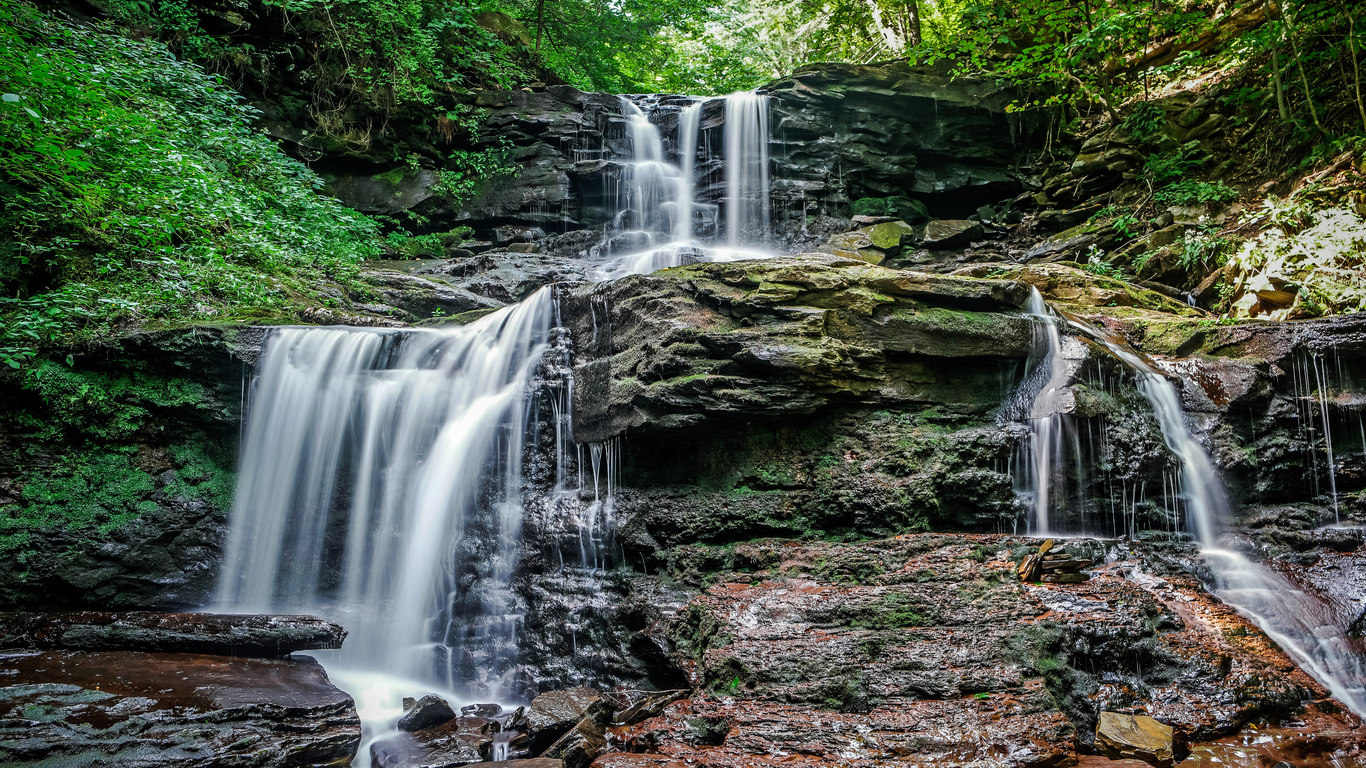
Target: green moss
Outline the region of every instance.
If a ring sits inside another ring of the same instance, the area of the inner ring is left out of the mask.
[[[10,552],[29,544],[34,534],[46,531],[66,531],[85,537],[107,534],[146,512],[155,511],[157,505],[148,498],[154,489],[153,477],[135,466],[127,452],[97,451],[70,459],[46,472],[36,473],[23,484],[19,505],[0,508],[0,552]]]
[[[930,626],[933,621],[930,611],[911,596],[899,593],[892,593],[885,596],[869,608],[861,610],[848,624],[851,628],[882,630]]]
[[[139,464],[134,447],[100,448],[68,454],[51,467],[35,468],[20,478],[19,503],[0,507],[0,553],[13,553],[22,562],[38,536],[62,535],[75,544],[90,543],[159,508],[158,495],[209,502],[221,510],[230,507],[235,484],[230,450],[201,439],[170,447],[166,452],[174,470],[165,475],[161,490],[155,478]]]
[[[23,380],[23,387],[37,396],[44,408],[43,419],[29,424],[39,429],[34,436],[45,441],[80,436],[101,440],[124,439],[149,426],[151,408],[209,408],[212,401],[203,385],[188,380],[145,374],[138,368],[114,374],[78,369],[48,360],[41,360],[34,364],[29,374]]]

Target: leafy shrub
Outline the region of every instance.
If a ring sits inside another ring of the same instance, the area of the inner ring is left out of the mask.
[[[1286,285],[1299,286],[1294,309],[1298,316],[1313,316],[1331,312],[1366,312],[1366,219],[1344,208],[1330,208],[1306,212],[1299,206],[1284,206],[1269,200],[1263,213],[1273,226],[1245,244],[1229,259],[1240,274],[1234,290],[1242,297],[1233,301],[1230,313],[1245,317],[1256,300],[1255,292]]]
[[[1136,106],[1121,123],[1122,129],[1134,138],[1140,141],[1153,141],[1165,130],[1167,120],[1165,112],[1157,105],[1151,102],[1143,102]]]
[[[1092,252],[1083,268],[1088,273],[1104,277],[1121,278],[1123,273],[1110,262],[1102,259],[1100,254],[1096,252]]]
[[[0,243],[0,293],[8,297],[0,307],[0,360],[12,366],[29,357],[34,344],[105,332],[119,323],[281,315],[297,300],[327,300],[320,281],[353,279],[359,261],[380,252],[375,222],[318,193],[322,180],[249,125],[257,114],[217,78],[177,59],[160,43],[131,40],[104,26],[82,26],[50,19],[14,0],[0,0]]]
[[[1154,195],[1154,199],[1161,203],[1172,205],[1187,206],[1210,203],[1225,203],[1238,199],[1238,191],[1222,182],[1210,182],[1183,180],[1175,183]]]
[[[1181,146],[1172,152],[1151,155],[1145,163],[1144,174],[1154,186],[1161,186],[1184,177],[1202,168],[1209,162],[1210,156],[1197,141],[1191,141]]]
[[[1188,271],[1209,266],[1221,264],[1229,240],[1217,236],[1213,228],[1207,227],[1194,230],[1188,230],[1185,235],[1179,260],[1181,267]]]

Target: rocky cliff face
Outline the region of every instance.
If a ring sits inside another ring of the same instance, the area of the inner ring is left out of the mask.
[[[984,205],[1006,203],[1020,191],[1041,136],[1035,119],[1010,116],[1004,111],[1014,94],[986,82],[954,80],[934,70],[895,63],[873,66],[815,65],[759,90],[769,96],[775,240],[789,249],[815,244],[844,228],[851,214],[890,214],[918,224],[930,218],[963,218]],[[331,193],[360,210],[386,214],[416,213],[433,232],[461,225],[474,227],[477,239],[499,246],[530,241],[554,255],[575,255],[606,240],[623,164],[632,153],[619,97],[581,92],[563,85],[515,91],[478,91],[468,99],[483,128],[473,151],[499,150],[510,165],[509,172],[480,184],[473,199],[454,204],[440,187],[441,156],[451,139],[430,135],[416,164],[380,163],[339,155],[319,161],[328,174]],[[724,99],[710,99],[702,105],[696,166],[698,204],[724,210]],[[689,97],[667,96],[650,100],[668,152],[677,157],[678,116]],[[698,220],[700,236],[716,232],[715,215]]]
[[[211,597],[235,481],[236,444],[248,376],[263,334],[263,330],[206,328],[136,335],[98,347],[71,350],[69,362],[45,362],[24,376],[0,377],[0,395],[8,405],[0,419],[0,541],[0,601],[9,607],[72,608],[140,608],[199,607]]]

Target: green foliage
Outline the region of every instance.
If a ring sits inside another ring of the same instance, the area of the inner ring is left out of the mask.
[[[439,258],[445,255],[443,240],[447,235],[436,233],[415,236],[403,231],[396,231],[386,236],[386,243],[391,250],[391,255],[397,255],[401,258],[412,259]]]
[[[20,478],[21,490],[17,504],[0,507],[0,552],[24,561],[35,536],[65,538],[73,544],[91,542],[118,529],[141,516],[158,510],[156,495],[207,501],[219,509],[229,508],[236,481],[230,467],[234,458],[229,451],[200,439],[171,446],[167,451],[175,467],[158,491],[158,481],[134,459],[133,449],[105,447],[67,454],[52,466],[36,468]]]
[[[1239,193],[1222,181],[1209,182],[1190,180],[1181,180],[1154,194],[1154,199],[1161,203],[1173,205],[1188,206],[1210,203],[1226,203],[1238,199]]]
[[[1117,278],[1122,278],[1122,272],[1108,261],[1102,259],[1100,253],[1092,252],[1083,268],[1088,273],[1099,276]]]
[[[1126,240],[1131,239],[1137,236],[1136,227],[1139,223],[1140,218],[1137,213],[1131,209],[1120,206],[1111,205],[1103,208],[1091,217],[1090,221],[1109,219],[1112,230]]]
[[[1256,291],[1272,290],[1282,286],[1298,286],[1294,310],[1298,317],[1311,317],[1330,312],[1366,312],[1366,220],[1356,212],[1340,207],[1317,208],[1303,203],[1268,200],[1260,218],[1269,226],[1260,235],[1245,242],[1230,258],[1240,275],[1237,286],[1229,289],[1232,316],[1247,317],[1257,302]]]
[[[161,44],[127,39],[107,27],[84,27],[52,20],[13,0],[0,0],[0,205],[0,293],[9,296],[1,306],[0,361],[11,365],[31,358],[30,348],[44,342],[67,342],[127,323],[283,314],[299,298],[322,300],[319,280],[351,280],[359,260],[378,254],[375,223],[316,192],[322,181],[249,125],[256,114],[216,78],[174,58]]]
[[[1121,123],[1121,127],[1131,136],[1140,141],[1152,141],[1157,139],[1163,132],[1166,127],[1167,120],[1165,112],[1157,105],[1150,102],[1142,102],[1133,108]]]
[[[852,203],[852,210],[855,215],[878,216],[895,215],[895,198],[860,198]]]
[[[1179,259],[1180,266],[1187,271],[1192,271],[1222,264],[1231,243],[1229,239],[1217,236],[1215,228],[1205,227],[1194,230],[1188,230],[1185,235]]]
[[[488,182],[517,175],[519,167],[509,159],[510,144],[504,139],[494,147],[477,150],[457,150],[445,153],[447,168],[437,171],[438,179],[431,192],[446,197],[450,204],[457,207],[473,199]]]
[[[134,466],[128,455],[121,452],[96,451],[86,455],[68,458],[60,464],[27,480],[20,495],[21,505],[0,509],[0,553],[8,553],[27,545],[33,535],[51,531],[63,531],[86,536],[106,534],[145,513],[155,511],[157,505],[148,498],[154,487],[151,476]]]
[[[131,437],[137,432],[151,428],[150,417],[153,409],[180,408],[193,409],[206,408],[210,398],[202,385],[185,379],[165,378],[154,375],[111,374],[77,370],[63,364],[43,359],[30,366],[23,380],[23,387],[36,395],[43,406],[43,421],[34,436],[41,440],[70,441],[78,439],[119,440]]]
[[[1210,156],[1198,142],[1194,141],[1182,145],[1173,152],[1151,155],[1145,163],[1144,176],[1155,186],[1161,186],[1185,177],[1201,169],[1209,162]]]

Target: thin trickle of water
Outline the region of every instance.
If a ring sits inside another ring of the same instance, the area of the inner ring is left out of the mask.
[[[1037,288],[1032,287],[1026,311],[1036,320],[1036,347],[1040,358],[1036,374],[1043,380],[1029,408],[1028,421],[1030,431],[1028,448],[1029,454],[1027,487],[1032,488],[1033,532],[1040,536],[1050,533],[1051,492],[1058,480],[1056,473],[1063,467],[1067,411],[1070,398],[1066,397],[1067,371],[1061,352],[1061,336],[1056,319],[1051,313]]]
[[[699,100],[690,104],[681,111],[679,122],[679,133],[677,145],[679,149],[679,163],[681,171],[679,199],[674,236],[677,241],[686,242],[693,239],[695,229],[696,165],[699,127],[703,102]]]

